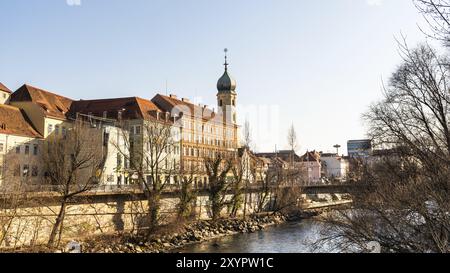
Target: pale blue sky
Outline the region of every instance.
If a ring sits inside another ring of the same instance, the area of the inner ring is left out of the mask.
[[[364,137],[361,115],[369,104],[381,97],[381,78],[387,79],[399,61],[394,37],[404,33],[412,46],[425,38],[416,25],[422,21],[410,0],[276,0],[271,1],[257,0],[159,0],[81,0],[80,7],[66,4],[77,0],[0,0],[0,81],[14,90],[25,82],[76,99],[136,96],[150,99],[158,92],[165,93],[167,80],[169,92],[215,106],[216,82],[223,72],[223,48],[229,48],[230,71],[238,83],[239,103],[248,110],[251,104],[264,114],[264,109],[274,109],[269,129],[264,127],[264,115],[260,115],[258,121],[251,118],[256,148],[260,151],[272,151],[277,143],[278,148],[286,148],[286,132],[291,123],[295,125],[300,142],[301,151],[315,149],[329,152],[337,142],[345,148],[346,140]],[[247,114],[240,114],[242,121]]]

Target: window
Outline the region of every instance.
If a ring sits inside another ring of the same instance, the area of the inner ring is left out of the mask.
[[[29,176],[29,164],[28,166],[27,164],[23,166],[23,176]]]
[[[37,177],[38,175],[38,167],[36,166],[32,166],[32,175],[33,177]]]
[[[59,125],[56,125],[55,128],[55,134],[58,135],[59,133],[59,129],[60,129]]]
[[[223,101],[221,99],[219,102],[219,106],[222,107],[223,105]]]
[[[4,144],[2,143],[0,143],[0,152],[3,152],[4,150]]]
[[[53,131],[53,126],[54,125],[50,124],[48,126],[48,134],[51,134]]]
[[[29,155],[30,151],[30,147],[31,146],[27,145],[25,147],[25,154],[28,155]]]
[[[64,127],[63,126],[61,132],[63,137],[67,136],[66,135],[66,128]]]
[[[36,145],[33,145],[33,155],[36,155],[34,156],[38,155],[38,145],[34,144]]]
[[[21,150],[21,148],[22,147],[18,146],[16,148],[16,154],[20,154]]]
[[[135,133],[136,135],[140,135],[141,133],[141,126],[135,126]]]
[[[122,165],[122,157],[120,153],[118,153],[117,156],[117,168],[120,169]]]

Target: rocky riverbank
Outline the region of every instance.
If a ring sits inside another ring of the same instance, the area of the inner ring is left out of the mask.
[[[135,238],[124,241],[120,240],[115,242],[89,241],[83,243],[83,252],[90,253],[161,253],[176,252],[176,249],[191,244],[207,241],[216,238],[241,233],[251,233],[264,229],[269,226],[279,224],[286,221],[286,217],[276,214],[277,215],[255,216],[245,220],[241,219],[221,219],[216,222],[208,221],[198,221],[193,223],[187,224],[178,232],[158,237],[148,241]]]
[[[155,234],[153,238],[149,240],[143,237],[135,236],[126,233],[91,237],[74,244],[80,246],[81,252],[86,253],[166,253],[177,252],[177,249],[191,244],[205,242],[219,237],[228,236],[240,233],[253,233],[270,226],[280,224],[289,221],[298,221],[302,219],[313,217],[321,213],[316,211],[312,212],[299,212],[301,211],[284,215],[278,213],[261,215],[248,217],[247,219],[221,219],[217,221],[203,220],[184,224],[173,231],[166,231],[161,233]],[[31,252],[48,253],[57,252],[55,253],[72,252],[64,247],[56,250],[48,248],[44,246],[33,246],[35,247],[15,249],[0,250],[0,252],[17,252],[27,253]],[[67,242],[60,244],[66,246]]]

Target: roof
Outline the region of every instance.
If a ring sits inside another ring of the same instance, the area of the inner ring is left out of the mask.
[[[256,162],[260,163],[264,163],[264,161],[262,157],[259,157],[247,147],[240,147],[242,148],[238,148],[238,155],[239,157],[243,157],[244,154],[247,154],[249,158],[255,161]]]
[[[318,152],[314,151],[308,151],[302,156],[301,156],[300,160],[304,162],[320,162],[320,154]]]
[[[21,136],[36,138],[42,137],[32,126],[28,118],[24,112],[18,108],[8,105],[0,105],[0,134],[5,134]]]
[[[39,105],[43,109],[46,116],[51,118],[64,119],[66,118],[66,114],[69,110],[73,100],[56,94],[45,90],[41,89],[25,84],[16,91],[11,95],[10,102],[33,102]]]
[[[223,116],[208,108],[199,106],[187,101],[180,100],[174,97],[167,96],[159,94],[157,94],[152,100],[157,106],[167,112],[183,113],[183,115],[188,115],[195,118],[202,118],[205,122],[213,119],[219,122],[223,122]],[[175,111],[172,110],[175,108]]]
[[[226,69],[222,77],[219,79],[217,84],[217,88],[219,92],[228,93],[234,93],[236,89],[236,82],[229,74],[227,69]]]
[[[112,119],[118,119],[119,115],[119,112],[122,112],[122,119],[134,119],[157,120],[157,112],[163,112],[160,108],[151,101],[136,97],[128,97],[126,98],[117,98],[93,100],[82,100],[73,102],[70,109],[70,114],[73,118],[77,113],[90,114],[94,116],[104,117]]]
[[[284,161],[288,162],[291,160],[292,152],[293,151],[287,150],[283,150],[275,153],[260,153],[256,155],[260,157],[273,158],[279,158],[283,160]],[[295,153],[294,154],[294,161],[297,162],[301,161],[299,156]]]
[[[3,91],[8,93],[12,93],[13,92],[0,82],[0,91]]]

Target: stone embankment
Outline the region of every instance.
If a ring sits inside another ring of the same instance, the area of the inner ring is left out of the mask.
[[[252,217],[245,220],[241,219],[223,219],[216,222],[208,221],[200,221],[186,225],[181,232],[164,235],[149,241],[143,240],[128,240],[128,242],[118,241],[113,243],[105,241],[104,243],[97,241],[87,242],[83,243],[83,252],[90,253],[159,253],[176,252],[176,249],[187,245],[207,241],[216,238],[241,233],[251,233],[264,229],[269,226],[279,224],[286,221],[286,217],[276,214],[277,215],[258,216]]]

